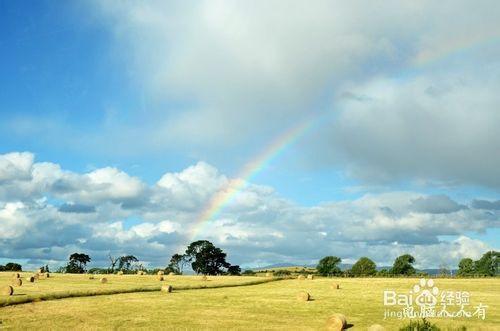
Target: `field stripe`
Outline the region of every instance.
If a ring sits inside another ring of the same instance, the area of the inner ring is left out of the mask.
[[[75,291],[57,292],[34,295],[30,295],[10,296],[5,299],[0,299],[0,307],[36,302],[47,301],[78,297],[84,297],[104,295],[109,295],[144,292],[156,292],[161,290],[161,286],[152,286],[148,287],[138,287],[118,289],[96,290]],[[271,278],[266,279],[237,283],[220,284],[210,285],[210,284],[182,286],[173,286],[173,291],[209,289],[233,287],[257,285],[280,280],[284,278]]]

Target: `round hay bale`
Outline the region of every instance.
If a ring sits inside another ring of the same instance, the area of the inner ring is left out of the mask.
[[[103,277],[104,278],[100,278],[100,283],[104,284],[108,282],[107,278]]]
[[[89,280],[94,280],[95,279],[94,275],[89,275]]]
[[[161,291],[164,292],[168,293],[172,292],[173,289],[171,285],[164,285],[161,287]]]
[[[267,277],[271,277],[274,275],[272,273],[268,272],[264,275]]]
[[[309,280],[313,280],[314,279],[314,275],[310,274],[307,276],[308,281]]]
[[[347,323],[345,315],[336,313],[337,314],[333,314],[330,318],[328,318],[326,325],[326,329],[330,331],[340,331],[344,329],[346,327]]]
[[[35,277],[33,276],[28,276],[30,277],[26,277],[26,281],[29,282],[33,283],[35,281]]]
[[[117,272],[117,275],[122,275],[125,273],[121,270]]]
[[[44,273],[44,271],[41,267],[40,269],[38,269],[37,273],[42,274],[40,273]]]
[[[385,329],[382,325],[378,324],[374,324],[368,327],[368,331],[385,331]]]
[[[337,290],[335,289],[340,289],[340,285],[337,283],[332,283],[331,285],[331,289]]]
[[[20,278],[15,278],[14,280],[13,278],[12,285],[14,286],[18,286],[16,287],[22,286],[22,279]]]
[[[305,278],[305,276],[304,275],[300,275],[296,278],[299,280],[304,280]]]
[[[164,275],[164,271],[160,270],[161,271],[158,271],[157,275],[162,276]]]
[[[1,295],[10,296],[14,293],[14,290],[12,286],[6,285],[8,286],[3,286],[0,291]]]
[[[167,275],[172,276],[176,275],[175,274],[174,272],[171,272]]]
[[[21,275],[18,273],[14,273],[13,276],[13,278],[21,278]]]
[[[164,281],[164,277],[161,275],[159,276],[158,277],[159,282],[160,281]]]
[[[302,301],[308,301],[310,300],[310,296],[309,293],[308,293],[304,291],[297,293],[297,300]]]
[[[39,277],[39,279],[45,279],[46,278],[46,274],[44,273],[42,273],[38,275]]]
[[[33,277],[36,279],[34,280],[39,280],[39,274],[35,274]]]

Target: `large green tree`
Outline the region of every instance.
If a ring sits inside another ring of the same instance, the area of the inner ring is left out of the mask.
[[[405,254],[400,256],[395,259],[393,266],[391,270],[391,273],[395,275],[414,275],[416,272],[412,264],[415,262],[415,258],[409,254]]]
[[[184,267],[187,262],[186,258],[184,255],[178,254],[177,253],[172,256],[168,265],[166,269],[167,272],[173,272],[176,274],[182,274],[183,270]]]
[[[352,266],[351,271],[351,273],[355,276],[370,276],[376,274],[376,264],[370,259],[366,257],[362,257]]]
[[[67,263],[66,269],[65,267],[67,273],[84,273],[86,270],[86,264],[91,261],[91,257],[86,254],[80,253],[74,253],[70,255],[68,265]]]
[[[338,266],[338,265],[341,261],[342,260],[338,257],[334,256],[326,256],[320,260],[316,268],[319,274],[323,276],[332,276],[341,274],[342,272]]]
[[[138,262],[139,260],[133,255],[125,255],[127,256],[122,256],[119,258],[118,259],[118,269],[124,271],[129,271],[133,262]]]
[[[226,254],[221,249],[214,246],[210,241],[203,240],[192,242],[187,248],[184,255],[187,261],[191,262],[191,267],[197,274],[212,275],[224,274],[231,265],[226,260]]]
[[[500,252],[494,251],[487,251],[479,260],[475,262],[475,270],[478,275],[487,276],[494,276],[499,275]]]
[[[474,261],[470,258],[463,258],[459,263],[458,267],[459,267],[457,274],[459,276],[470,276],[475,274],[475,268]]]

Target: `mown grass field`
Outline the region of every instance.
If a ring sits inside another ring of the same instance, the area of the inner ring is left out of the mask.
[[[320,279],[304,280],[290,279],[250,286],[192,290],[179,290],[171,293],[153,292],[120,294],[90,297],[73,298],[24,304],[0,308],[0,328],[13,329],[33,329],[42,327],[46,329],[176,329],[204,329],[219,330],[234,329],[257,330],[320,330],[325,328],[325,321],[335,311],[346,315],[352,330],[366,330],[369,325],[376,323],[384,325],[387,330],[397,330],[404,321],[393,319],[383,320],[384,312],[382,296],[385,289],[407,292],[419,279],[366,278],[362,279]],[[435,279],[435,285],[442,289],[453,291],[469,291],[471,295],[471,306],[482,303],[488,306],[485,320],[472,319],[433,319],[444,330],[466,326],[468,330],[500,330],[500,279]],[[53,278],[15,289],[19,295],[34,291],[64,291],[70,288],[74,289],[113,286],[120,287],[150,285],[155,287],[159,283],[155,276],[110,276],[109,284],[99,284],[97,280],[91,281],[83,276],[55,274]],[[175,276],[162,283],[177,285],[194,285],[202,283],[199,276]],[[253,280],[260,277],[213,277],[206,283],[229,284]],[[304,290],[312,295],[313,301],[303,302],[296,299],[297,293]],[[340,282],[341,289],[333,291],[330,287],[332,282]],[[0,275],[0,285],[10,278],[10,273]]]

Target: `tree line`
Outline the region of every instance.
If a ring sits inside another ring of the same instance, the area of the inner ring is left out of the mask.
[[[119,271],[125,273],[134,273],[138,270],[153,273],[162,270],[168,273],[182,274],[186,266],[190,266],[195,273],[206,275],[241,275],[241,268],[237,265],[232,265],[226,261],[227,255],[222,249],[215,246],[208,240],[200,240],[190,243],[183,254],[173,254],[166,268],[160,269],[147,270],[134,255],[125,255],[117,257],[108,256],[110,263],[109,268],[94,268],[87,270],[87,264],[92,260],[89,255],[82,253],[74,253],[69,256],[69,260],[66,266],[59,268],[57,272],[74,273],[114,273]],[[374,261],[367,257],[362,257],[349,269],[344,271],[340,269],[341,258],[334,256],[327,256],[321,259],[316,268],[318,274],[324,276],[338,276],[355,277],[378,276],[386,277],[397,276],[427,275],[425,273],[414,269],[415,258],[409,254],[405,254],[396,258],[392,267],[378,270]],[[463,258],[458,265],[457,276],[467,277],[499,276],[500,252],[494,251],[488,251],[479,260],[475,261],[470,258]],[[22,271],[22,265],[12,262],[0,266],[0,271]],[[279,270],[275,275],[287,276],[292,273],[286,270]],[[245,270],[244,275],[252,275],[256,273],[252,270]],[[49,265],[39,268],[45,272],[49,272]]]
[[[361,257],[349,270],[342,271],[339,266],[341,259],[335,256],[327,256],[321,259],[316,268],[319,275],[326,276],[344,276],[351,277],[374,276],[381,276],[385,277],[392,276],[402,276],[425,275],[427,273],[417,271],[413,265],[416,260],[411,254],[405,254],[396,258],[391,268],[378,270],[374,261],[367,257]],[[490,251],[484,254],[479,260],[475,261],[469,258],[464,258],[459,262],[458,267],[457,276],[477,277],[496,276],[500,274],[499,268],[500,262],[500,252]]]
[[[200,240],[192,243],[188,246],[183,255],[177,253],[172,256],[168,265],[163,269],[159,269],[147,270],[143,265],[138,263],[139,259],[133,255],[125,255],[118,257],[108,256],[110,263],[109,268],[93,268],[87,271],[87,264],[92,260],[89,255],[82,253],[74,253],[69,256],[69,262],[57,271],[67,273],[113,273],[117,272],[130,273],[141,271],[152,273],[162,270],[168,273],[182,274],[186,266],[190,265],[193,271],[198,274],[209,275],[241,275],[241,268],[237,265],[232,265],[226,261],[227,254],[222,249],[215,246],[210,242],[206,240]]]

